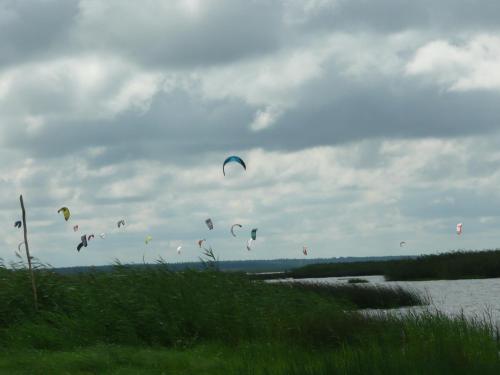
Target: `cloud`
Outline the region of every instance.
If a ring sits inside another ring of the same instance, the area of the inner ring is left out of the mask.
[[[140,3],[116,1],[82,0],[79,4],[79,15],[75,38],[82,47],[115,52],[129,59],[153,66],[184,68],[190,66],[201,66],[224,63],[267,52],[277,47],[280,37],[281,4],[265,1],[219,1],[211,0],[199,2],[180,0],[165,3],[152,0],[147,0]]]
[[[63,118],[67,120],[73,118],[93,119],[111,117],[124,110],[136,107],[144,109],[161,84],[161,75],[154,72],[144,72],[137,67],[112,57],[96,56],[77,56],[69,58],[64,58],[21,65],[6,70],[0,74],[0,97],[5,107],[1,115],[15,115],[21,113],[33,116],[44,116],[52,119]]]
[[[452,45],[448,41],[440,40],[433,41],[418,49],[414,57],[406,66],[407,74],[416,75],[428,76],[451,91],[490,90],[498,91],[500,87],[500,36],[484,34],[472,38],[462,45]]]
[[[255,116],[254,120],[250,126],[253,131],[257,131],[268,128],[273,125],[273,124],[280,115],[280,111],[273,108],[269,107],[264,110],[258,110]]]
[[[57,0],[44,0],[35,3],[27,0],[12,1],[8,0],[1,0],[0,5],[0,48],[2,52],[0,56],[0,69],[4,66],[14,66],[21,62],[25,62],[65,52],[63,46],[67,46],[68,42],[67,38],[73,26],[78,13],[78,1],[74,0],[63,1]]]
[[[34,254],[54,265],[99,264],[118,258],[125,262],[151,260],[161,254],[169,261],[194,260],[199,256],[196,240],[207,237],[222,259],[251,259],[301,256],[302,245],[309,247],[311,256],[352,256],[428,252],[469,246],[473,248],[495,246],[498,204],[499,162],[498,21],[500,6],[493,2],[436,1],[292,0],[134,2],[85,0],[32,2],[0,0],[0,160],[0,234],[3,240],[0,256],[10,259],[21,238],[12,223],[19,217],[18,196],[23,193],[27,204],[30,235]],[[71,228],[77,222],[85,233],[109,233],[106,240],[97,239],[84,253],[74,251],[80,237]],[[220,163],[230,154],[238,154],[247,162],[247,171],[235,169],[224,178]],[[251,253],[245,247],[250,228],[259,228],[259,236]],[[65,223],[56,212],[64,204],[73,211],[72,223]],[[238,221],[244,226],[237,240],[229,234],[230,225]],[[465,234],[458,240],[453,234],[457,220],[464,222]],[[116,229],[116,222],[123,217],[130,224],[125,231]],[[212,216],[215,230],[208,233],[203,221]],[[145,249],[144,237],[150,234],[155,240]],[[175,250],[182,243],[184,250],[180,257]],[[403,249],[398,246],[402,239],[409,245]]]

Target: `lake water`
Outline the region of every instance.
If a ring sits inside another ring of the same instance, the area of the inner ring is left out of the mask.
[[[489,279],[455,280],[413,281],[411,282],[385,281],[383,276],[366,276],[358,277],[370,281],[366,284],[355,284],[358,285],[371,285],[400,286],[406,289],[411,289],[419,291],[430,299],[431,303],[430,306],[393,309],[387,311],[404,313],[410,311],[438,310],[450,316],[459,315],[463,313],[466,317],[473,318],[490,318],[500,328],[500,278]],[[302,279],[298,280],[286,279],[286,281],[303,282],[346,283],[349,277],[333,277],[329,278]]]

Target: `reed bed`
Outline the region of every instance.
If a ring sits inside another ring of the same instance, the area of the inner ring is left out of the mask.
[[[498,339],[492,325],[485,321],[450,318],[437,314],[410,315],[399,317],[383,314],[375,316],[359,313],[356,308],[380,306],[400,306],[407,303],[419,303],[418,296],[406,301],[402,290],[379,289],[364,285],[327,286],[323,285],[275,284],[253,281],[243,274],[225,273],[212,270],[171,272],[167,265],[136,269],[117,265],[112,272],[95,272],[72,275],[61,275],[44,268],[36,270],[39,300],[39,313],[35,312],[32,303],[29,277],[25,270],[0,269],[0,372],[12,374],[32,373],[111,374],[273,374],[451,373],[499,373],[500,368]]]

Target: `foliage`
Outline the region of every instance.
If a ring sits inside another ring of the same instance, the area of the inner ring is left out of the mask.
[[[485,251],[458,251],[432,255],[423,255],[416,258],[384,261],[357,262],[347,263],[329,263],[310,265],[292,270],[284,274],[276,275],[276,278],[311,278],[357,276],[378,275],[384,275],[387,280],[398,281],[444,279],[489,278],[500,277],[500,250],[489,250]],[[272,278],[273,274],[267,277]]]
[[[128,268],[117,263],[112,272],[93,272],[65,276],[39,267],[36,272],[41,311],[36,315],[32,306],[30,283],[26,269],[0,269],[0,372],[12,374],[34,373],[111,374],[260,374],[264,375],[307,374],[475,373],[498,373],[500,369],[495,331],[490,323],[430,314],[396,317],[385,314],[375,316],[355,311],[358,307],[391,307],[419,303],[418,297],[401,289],[393,290],[362,285],[282,284],[253,281],[243,274],[216,272],[212,270],[200,271],[171,272],[167,265],[161,262],[157,267]]]

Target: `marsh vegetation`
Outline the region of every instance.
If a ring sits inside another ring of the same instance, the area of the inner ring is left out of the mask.
[[[202,271],[171,272],[167,265],[138,269],[117,265],[112,272],[61,275],[46,269],[36,270],[40,312],[34,311],[30,293],[30,281],[26,270],[0,268],[0,371],[11,374],[26,373],[28,367],[33,374],[59,373],[86,374],[158,374],[170,371],[181,374],[319,374],[342,373],[346,374],[420,372],[494,373],[500,371],[499,348],[494,327],[485,321],[450,318],[437,314],[409,315],[403,318],[388,315],[370,316],[357,311],[361,308],[382,308],[425,303],[425,299],[413,292],[399,289],[352,285],[340,286],[269,283],[251,280],[244,274],[218,272],[213,269]]]
[[[272,275],[265,278],[310,278],[384,275],[387,281],[401,281],[424,280],[481,278],[493,278],[500,277],[500,250],[485,250],[483,251],[459,251],[430,255],[424,255],[414,258],[383,261],[374,261],[339,263],[326,263],[309,265],[288,271],[280,275]]]

